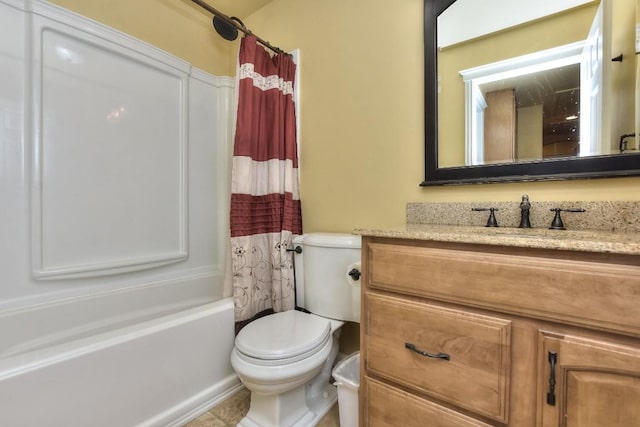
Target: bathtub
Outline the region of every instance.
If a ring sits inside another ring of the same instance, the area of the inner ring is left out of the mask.
[[[0,313],[0,426],[120,427],[125,426],[180,426],[204,412],[242,387],[230,364],[229,357],[234,343],[232,298],[213,300],[208,294],[211,276],[192,286],[182,286],[170,282],[132,289],[108,292],[93,296]]]

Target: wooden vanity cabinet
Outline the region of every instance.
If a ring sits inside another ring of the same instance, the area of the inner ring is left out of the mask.
[[[360,425],[365,426],[419,426],[626,427],[640,426],[640,257],[621,255],[440,242],[364,236],[362,250],[362,279]]]

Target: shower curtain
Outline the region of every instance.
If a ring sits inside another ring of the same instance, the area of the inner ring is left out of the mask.
[[[277,54],[272,58],[253,36],[248,35],[241,40],[238,68],[238,106],[233,156],[230,220],[231,244],[231,268],[236,322],[251,319],[264,312],[291,310],[295,307],[295,301],[292,253],[285,250],[291,246],[292,236],[302,233],[301,207],[299,198],[295,108],[293,92],[296,65],[288,54]]]

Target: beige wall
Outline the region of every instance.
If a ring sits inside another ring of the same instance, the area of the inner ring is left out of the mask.
[[[424,201],[519,201],[521,194],[528,193],[533,203],[538,200],[638,200],[640,178],[627,178],[550,182],[473,185],[422,188],[418,186],[424,177],[422,51],[422,0],[389,1],[385,0],[275,0],[246,20],[255,32],[287,49],[301,48],[301,158],[301,188],[305,231],[348,231],[357,227],[385,226],[404,222],[406,203]]]
[[[542,150],[543,144],[543,105],[534,105],[534,106],[519,108],[517,114],[517,149],[516,158],[520,160],[534,159],[541,159],[543,154]]]
[[[286,49],[301,48],[301,188],[304,231],[351,231],[354,227],[382,225],[404,221],[406,202],[421,197],[418,185],[423,178],[422,58],[422,0],[389,1],[385,0],[276,0],[245,20],[252,30]]]
[[[418,185],[424,178],[422,53],[422,0],[276,0],[244,21],[255,33],[285,49],[301,48],[301,137],[302,141],[301,186],[305,231],[349,231],[357,227],[385,226],[404,223],[406,203],[422,201],[463,201],[508,200],[518,204],[521,193],[528,193],[533,203],[537,200],[637,200],[640,178],[628,178],[555,182],[476,185],[422,188]],[[218,75],[232,75],[236,45],[219,39],[211,29],[210,17],[186,0],[55,0],[56,3],[131,34],[185,59],[198,67]]]

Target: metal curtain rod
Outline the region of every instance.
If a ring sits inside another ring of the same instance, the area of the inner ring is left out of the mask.
[[[288,53],[264,40],[253,33],[243,25],[239,25],[235,20],[224,14],[219,11],[208,4],[201,0],[190,0],[195,3],[204,9],[221,19],[226,23],[234,27],[238,30],[242,32],[247,35],[253,35],[257,40],[259,42],[266,47],[277,53],[289,54]]]

